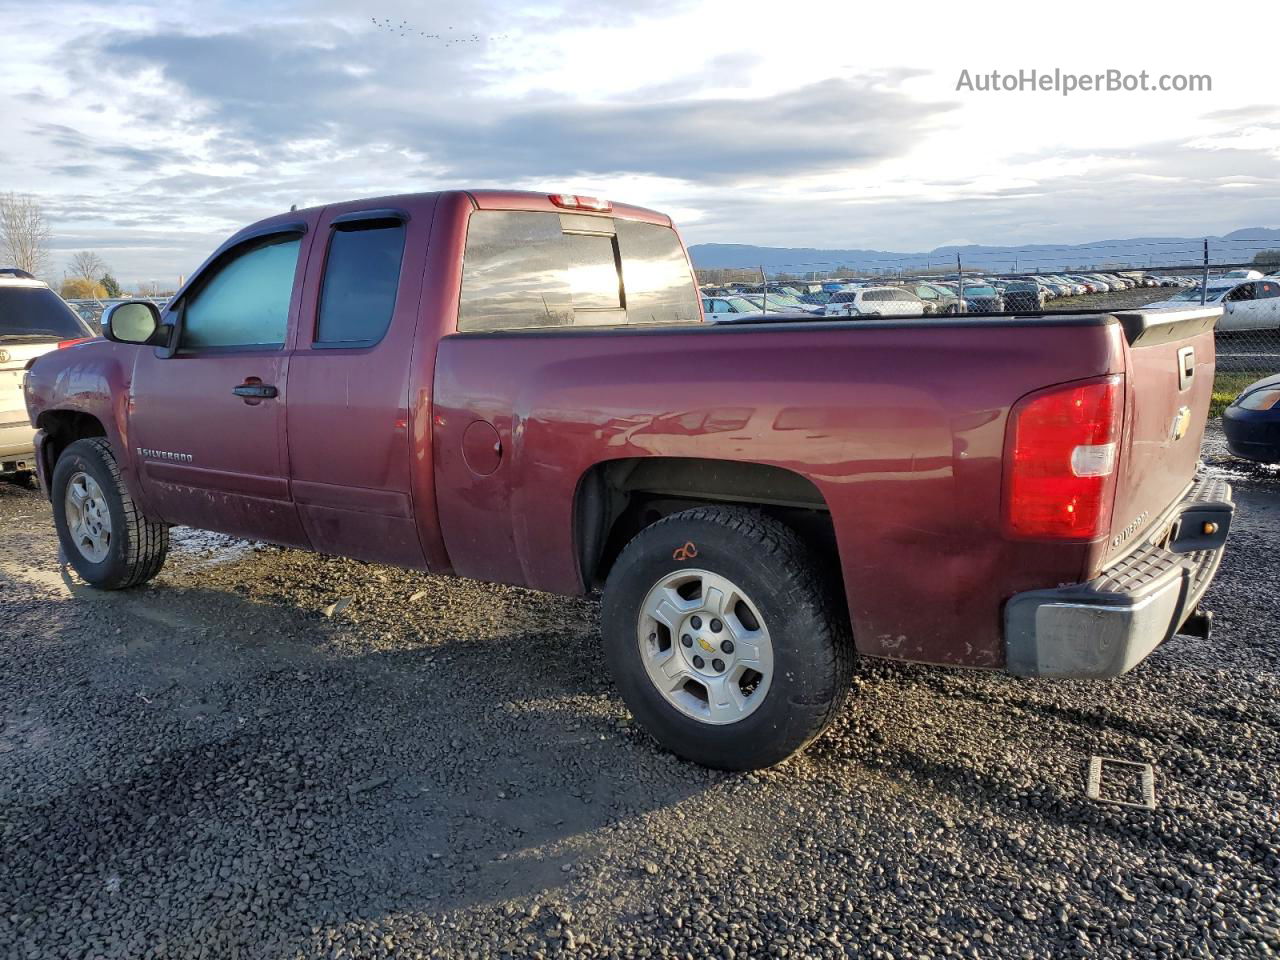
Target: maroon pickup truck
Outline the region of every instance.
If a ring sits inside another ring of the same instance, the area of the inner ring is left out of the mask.
[[[775,316],[722,325],[705,324],[686,251],[667,216],[578,196],[453,190],[338,204],[274,216],[232,236],[160,312],[148,302],[116,305],[105,318],[105,338],[41,356],[24,383],[41,473],[67,559],[89,584],[109,589],[140,585],[162,568],[172,523],[383,563],[579,596],[603,589],[601,650],[632,713],[666,747],[707,765],[740,769],[775,764],[817,737],[846,698],[854,653],[1047,677],[1117,677],[1177,631],[1208,637],[1209,616],[1197,607],[1220,559],[1233,509],[1225,482],[1196,476],[1213,375],[1215,310],[854,321]]]

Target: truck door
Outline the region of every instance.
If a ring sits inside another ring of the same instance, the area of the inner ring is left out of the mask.
[[[180,339],[171,357],[164,350],[138,347],[129,399],[129,440],[149,510],[165,521],[292,545],[308,545],[289,493],[284,441],[289,326],[298,306],[300,284],[310,240],[301,222],[244,240],[213,259],[165,314],[177,322]]]
[[[402,209],[371,209],[356,202],[324,209],[315,232],[316,254],[308,270],[296,349],[290,362],[287,430],[292,492],[307,534],[315,550],[407,567],[426,567],[411,495],[412,452],[428,458],[430,442],[411,447],[408,408],[413,349],[434,198],[415,198]],[[417,467],[430,470],[430,461]]]

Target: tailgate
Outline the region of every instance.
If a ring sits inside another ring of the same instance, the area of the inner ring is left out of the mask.
[[[1215,366],[1214,326],[1222,309],[1197,307],[1189,310],[1159,310],[1116,314],[1126,333],[1126,408],[1121,457],[1111,532],[1102,560],[1104,565],[1131,550],[1192,483],[1198,463],[1211,398]]]

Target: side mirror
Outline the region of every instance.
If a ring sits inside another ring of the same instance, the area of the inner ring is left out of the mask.
[[[102,318],[103,335],[108,339],[115,342],[139,345],[151,343],[161,328],[159,309],[153,303],[146,301],[129,301],[108,306]]]

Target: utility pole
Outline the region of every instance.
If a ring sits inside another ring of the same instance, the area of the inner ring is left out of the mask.
[[[1201,306],[1205,305],[1207,301],[1207,290],[1209,279],[1209,243],[1208,238],[1205,238],[1203,244],[1203,277],[1201,287]]]

